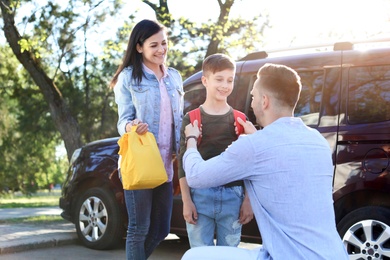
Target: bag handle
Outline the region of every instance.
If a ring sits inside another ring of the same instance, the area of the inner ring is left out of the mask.
[[[146,137],[146,134],[138,135],[140,134],[136,133],[137,125],[133,125],[132,127],[131,125],[131,129],[129,133],[128,131],[129,135],[131,133],[137,134],[138,141],[143,145],[146,146],[148,145],[149,146],[151,145],[151,141],[150,139]]]
[[[132,125],[131,128],[130,132],[136,132],[136,130],[138,126],[136,125]]]

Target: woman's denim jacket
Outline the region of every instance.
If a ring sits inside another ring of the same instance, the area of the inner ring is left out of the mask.
[[[121,136],[125,133],[125,128],[127,123],[137,118],[143,122],[148,124],[149,130],[155,137],[158,142],[158,138],[160,117],[160,113],[164,113],[166,111],[160,111],[160,94],[159,83],[155,75],[144,71],[144,75],[140,83],[136,84],[134,79],[132,79],[132,67],[127,67],[119,74],[117,82],[114,88],[115,100],[118,106],[118,114],[119,118],[117,123],[118,131]],[[163,79],[169,95],[172,107],[174,126],[174,138],[175,142],[174,149],[177,154],[179,150],[180,134],[183,112],[183,98],[184,96],[182,78],[178,71],[172,68],[167,68],[167,76]]]

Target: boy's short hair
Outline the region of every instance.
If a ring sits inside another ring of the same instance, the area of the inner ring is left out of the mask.
[[[214,73],[228,69],[235,70],[236,67],[235,62],[232,58],[227,55],[219,53],[218,53],[208,56],[203,62],[202,67],[203,75],[206,76],[206,74],[211,73],[215,74]]]

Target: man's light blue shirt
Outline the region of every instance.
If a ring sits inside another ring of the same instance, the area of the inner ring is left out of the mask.
[[[188,149],[183,158],[183,163],[189,187],[202,188],[217,186],[237,180],[245,179],[245,184],[263,241],[263,246],[258,259],[348,259],[348,255],[336,230],[332,196],[333,167],[329,145],[318,131],[307,127],[299,118],[284,117],[277,120],[271,124],[253,134],[242,136],[236,141],[222,154],[206,161],[202,159],[196,149]]]

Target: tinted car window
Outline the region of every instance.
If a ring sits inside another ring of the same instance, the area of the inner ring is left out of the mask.
[[[257,78],[256,74],[248,74],[240,78],[240,86],[242,86],[241,93],[240,97],[238,102],[234,100],[228,99],[229,103],[229,104],[233,104],[232,106],[237,109],[245,113],[250,121],[256,126],[257,126],[256,119],[253,110],[251,106],[252,98],[251,92],[253,88],[254,83]]]
[[[299,100],[295,110],[295,116],[300,117],[306,125],[317,125],[319,120],[319,115],[320,107],[323,85],[323,71],[307,71],[301,72],[299,74],[301,78],[302,88]]]
[[[185,102],[184,106],[185,110],[184,113],[185,113],[198,107],[203,103],[206,97],[206,90],[202,83],[196,83],[186,88],[186,89],[184,101]]]
[[[379,66],[359,67],[351,68],[349,72],[348,104],[348,124],[357,124],[381,122],[390,120],[390,65],[385,66]]]

